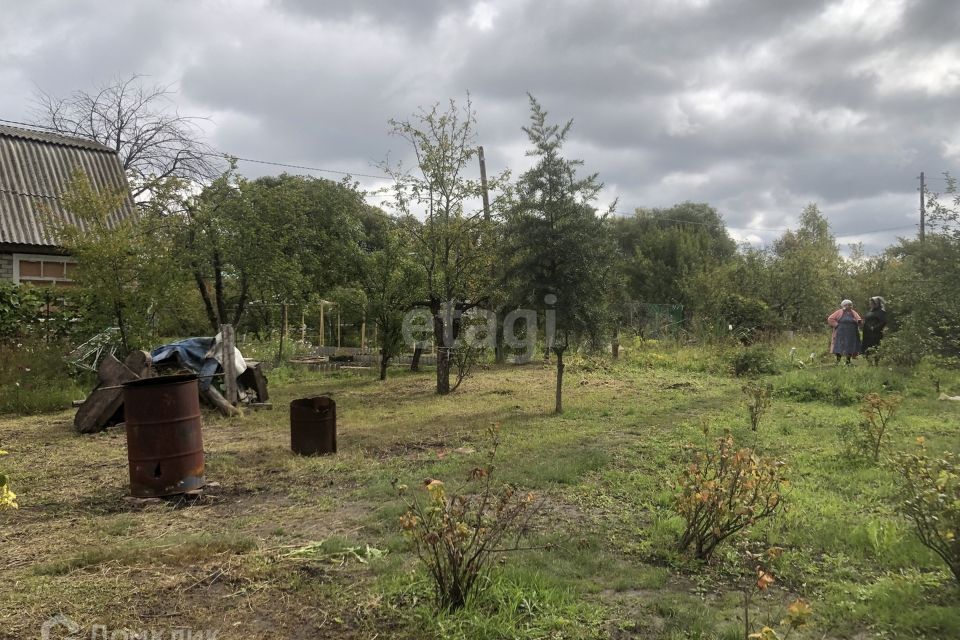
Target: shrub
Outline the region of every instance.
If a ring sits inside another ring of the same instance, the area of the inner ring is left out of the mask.
[[[782,475],[783,462],[758,456],[750,448],[736,449],[732,436],[729,432],[716,441],[715,447],[698,450],[691,446],[687,447],[688,463],[679,476],[679,492],[675,501],[675,509],[687,523],[678,545],[682,552],[693,546],[695,558],[709,560],[718,545],[726,539],[763,518],[771,517],[782,509],[782,491],[785,481]]]
[[[758,594],[764,592],[776,581],[774,574],[769,565],[781,555],[783,550],[778,547],[772,547],[761,553],[751,553],[749,550],[745,551],[745,559],[753,565],[753,572],[742,588],[743,600],[743,613],[742,618],[744,626],[743,637],[747,640],[781,640],[781,637],[773,627],[765,626],[758,632],[751,633],[750,608],[754,598]],[[785,616],[779,623],[786,631],[783,640],[787,638],[796,630],[808,625],[812,614],[812,608],[805,600],[798,598],[785,607]]]
[[[772,349],[765,345],[752,345],[735,350],[732,356],[731,364],[734,375],[739,376],[749,376],[778,373],[778,369]]]
[[[19,508],[16,501],[16,495],[9,488],[8,477],[0,470],[0,511]],[[7,455],[6,451],[0,450],[0,457]]]
[[[524,532],[530,516],[535,512],[533,493],[520,494],[510,485],[498,487],[494,484],[494,460],[500,442],[495,426],[491,431],[492,444],[487,456],[487,465],[473,468],[467,480],[470,491],[448,492],[446,485],[438,479],[424,479],[425,499],[408,497],[406,485],[394,485],[408,510],[400,517],[401,528],[413,542],[419,559],[426,567],[434,583],[437,605],[444,610],[455,610],[463,607],[478,585],[478,580],[489,573],[494,553],[517,549],[516,543]],[[511,534],[516,534],[513,546],[501,546]]]
[[[746,397],[746,402],[752,430],[757,431],[760,423],[770,407],[770,402],[772,387],[769,383],[765,383],[753,382],[743,386],[743,391]]]
[[[837,433],[843,453],[850,457],[864,457],[878,463],[881,449],[889,440],[890,425],[894,415],[902,402],[902,397],[898,395],[883,396],[876,393],[868,393],[862,399],[860,409],[861,419],[857,421],[845,421],[840,423],[837,429]]]
[[[774,317],[766,303],[756,298],[750,298],[734,293],[728,293],[720,298],[717,305],[716,312],[732,333],[741,343],[748,345],[755,341],[758,336],[774,328]]]
[[[784,640],[788,639],[794,630],[800,629],[808,625],[812,616],[813,610],[807,602],[801,598],[797,598],[791,604],[786,607],[786,614],[779,624],[787,630],[782,638]],[[764,626],[759,632],[752,633],[747,636],[747,640],[781,640],[781,637],[776,630],[768,626]],[[758,580],[763,580],[761,576]]]
[[[32,338],[57,339],[66,336],[74,331],[82,315],[83,301],[78,292],[64,288],[57,289],[14,284],[10,282],[0,281],[0,341],[14,341]]]
[[[893,465],[901,480],[899,510],[914,522],[916,532],[921,542],[940,556],[947,564],[957,581],[960,582],[960,462],[955,454],[946,451],[938,459],[928,455],[923,438],[917,438],[917,450],[913,453],[903,452],[894,458]]]
[[[902,402],[902,397],[898,395],[882,396],[876,393],[870,393],[863,398],[860,409],[862,417],[857,434],[858,448],[862,453],[871,456],[875,463],[879,461],[880,450],[884,443],[889,440],[889,429],[891,420]]]
[[[860,399],[861,394],[850,377],[837,375],[832,371],[818,371],[804,370],[789,372],[780,378],[774,390],[774,395],[797,402],[824,402],[840,406],[854,405]]]

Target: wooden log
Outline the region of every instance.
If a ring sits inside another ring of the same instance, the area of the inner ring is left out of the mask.
[[[235,360],[235,338],[234,329],[231,324],[221,325],[222,353],[222,364],[224,375],[224,396],[227,402],[236,406],[238,399],[237,374]]]
[[[140,378],[112,355],[108,355],[102,362],[98,370],[99,384],[78,409],[74,421],[75,429],[80,433],[93,433],[101,430],[118,411],[123,403],[123,391],[120,385]]]
[[[249,389],[253,389],[256,393],[258,402],[263,403],[269,401],[269,395],[267,385],[267,380],[262,371],[261,363],[254,361],[248,361],[246,370],[238,378],[239,382]]]
[[[211,385],[209,388],[200,392],[201,396],[224,415],[229,417],[241,415],[241,411],[236,407],[229,403],[219,391]]]

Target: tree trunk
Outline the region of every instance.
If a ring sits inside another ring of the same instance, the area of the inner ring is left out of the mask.
[[[282,319],[280,337],[279,342],[278,363],[282,363],[284,355],[284,341],[286,336],[288,320],[287,315],[288,310],[286,304],[282,304]]]
[[[563,411],[562,406],[562,389],[563,375],[565,366],[563,362],[563,349],[555,349],[557,357],[556,397],[555,413],[560,415]]]
[[[124,316],[122,303],[118,302],[115,305],[115,313],[121,341],[122,354],[124,357],[129,353],[130,349],[129,341],[126,328],[126,324]]]
[[[503,322],[502,308],[501,313],[497,313],[496,320],[495,353],[495,364],[504,364],[506,360],[506,349]]]
[[[414,349],[414,352],[412,357],[411,362],[410,370],[415,372],[419,370],[419,366],[420,360],[423,350],[420,342],[416,342]]]
[[[207,317],[215,334],[220,324],[206,285],[198,268],[194,264],[193,273],[196,285],[203,301]]]
[[[388,350],[385,346],[381,348],[380,371],[379,379],[382,381],[386,380],[387,374],[387,368],[389,360]]]
[[[437,360],[436,392],[440,395],[446,395],[450,393],[450,351],[445,347],[440,347],[437,352],[436,360]]]
[[[220,321],[214,331],[219,331],[219,324],[224,322],[228,317],[226,310],[226,305],[224,283],[220,256],[218,251],[215,251],[213,255],[214,289],[217,314]]]
[[[450,393],[450,377],[451,355],[450,347],[446,343],[444,332],[444,325],[443,316],[438,312],[434,314],[434,335],[436,347],[436,393],[440,395],[446,395]]]
[[[232,323],[235,328],[239,326],[240,321],[244,313],[249,293],[249,283],[246,275],[240,275],[240,290],[237,303],[234,312],[233,321]]]

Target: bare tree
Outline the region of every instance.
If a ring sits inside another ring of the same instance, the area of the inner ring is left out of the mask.
[[[63,99],[39,91],[35,98],[37,123],[65,134],[88,138],[117,151],[128,177],[134,198],[150,190],[153,185],[165,179],[175,177],[202,183],[208,182],[222,173],[223,156],[201,140],[203,133],[199,123],[203,118],[181,115],[171,99],[172,91],[170,86],[144,84],[142,75],[133,75],[125,79],[119,78],[91,92],[80,90]]]

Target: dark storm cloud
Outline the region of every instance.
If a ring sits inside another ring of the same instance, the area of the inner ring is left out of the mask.
[[[960,50],[955,37],[960,5],[953,0],[648,0],[644,1],[420,0],[414,2],[271,0],[185,2],[1,1],[9,4],[0,23],[0,117],[22,117],[34,85],[60,95],[135,72],[178,85],[180,111],[211,116],[210,137],[219,148],[238,155],[372,174],[389,152],[393,161],[409,155],[401,140],[388,135],[388,118],[407,118],[415,109],[471,92],[490,169],[520,171],[530,164],[521,127],[528,119],[527,91],[536,95],[556,121],[575,120],[567,150],[605,181],[604,202],[618,197],[620,213],[692,199],[716,205],[739,238],[768,242],[796,220],[805,203],[817,201],[844,242],[861,237],[868,247],[880,247],[898,234],[871,230],[912,223],[918,171],[935,174],[954,165],[960,152],[960,126],[955,124],[960,85]],[[280,170],[261,165],[240,165],[251,174]]]

